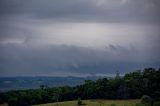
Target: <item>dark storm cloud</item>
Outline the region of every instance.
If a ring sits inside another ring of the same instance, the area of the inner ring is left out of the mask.
[[[147,0],[97,0],[67,0],[44,0],[14,0],[1,0],[0,7],[0,13],[2,18],[9,17],[18,17],[22,15],[25,16],[32,18],[49,19],[63,20],[72,21],[96,21],[101,22],[99,21],[105,22],[103,21],[110,22],[142,22],[140,21],[149,22],[157,22],[160,17],[159,14],[160,5],[160,1],[158,0],[151,0],[153,1]]]
[[[58,45],[43,47],[36,47],[32,45],[15,44],[11,44],[5,45],[5,48],[2,44],[0,47],[1,50],[3,50],[0,57],[0,62],[1,75],[5,76],[10,75],[10,76],[19,75],[41,75],[46,74],[50,75],[55,74],[52,72],[62,72],[60,73],[67,72],[74,73],[93,74],[95,75],[100,73],[107,74],[109,73],[114,74],[116,70],[122,70],[124,71],[120,73],[122,73],[130,71],[134,69],[141,68],[147,66],[158,65],[149,60],[151,59],[143,59],[141,56],[144,54],[138,55],[134,54],[133,50],[129,49],[122,52],[120,48],[121,47],[112,45],[111,49],[113,49],[113,46],[114,46],[114,50],[110,51],[105,50],[101,51],[99,51],[87,48],[83,48],[72,46],[67,46],[63,45],[59,46]],[[123,56],[122,54],[121,57],[116,57],[118,56],[123,52]],[[141,61],[140,62],[137,58],[141,59]],[[116,54],[112,53],[115,52],[116,47]]]

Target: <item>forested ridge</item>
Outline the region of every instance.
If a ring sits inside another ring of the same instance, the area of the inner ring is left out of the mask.
[[[12,106],[24,106],[38,104],[62,101],[74,100],[78,98],[85,99],[138,99],[142,97],[143,95],[147,95],[151,97],[154,101],[160,101],[160,82],[159,84],[160,78],[160,69],[148,68],[143,69],[145,70],[139,70],[128,73],[123,76],[119,76],[118,72],[117,75],[113,78],[104,78],[96,80],[97,81],[87,80],[84,83],[84,84],[73,87],[67,86],[50,88],[44,85],[41,85],[39,89],[21,90],[5,92],[6,93],[0,93],[0,103],[7,103]]]

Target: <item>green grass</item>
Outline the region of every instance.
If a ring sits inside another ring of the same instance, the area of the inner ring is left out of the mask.
[[[115,104],[117,106],[135,106],[135,104],[140,102],[140,100],[83,100],[83,103],[87,105],[80,105],[83,106],[110,106],[111,104]],[[77,103],[77,101],[64,101],[66,102],[51,103],[46,104],[36,105],[34,106],[78,106]]]

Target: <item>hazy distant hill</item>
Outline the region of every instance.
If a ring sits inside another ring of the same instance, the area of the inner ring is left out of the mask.
[[[70,76],[68,77],[6,77],[0,78],[0,89],[1,93],[3,91],[13,90],[26,89],[30,89],[39,88],[41,84],[42,85],[47,85],[49,87],[55,87],[69,85],[69,86],[73,86],[81,84],[85,81],[83,80],[95,80],[101,77],[92,76],[94,77],[74,77]]]

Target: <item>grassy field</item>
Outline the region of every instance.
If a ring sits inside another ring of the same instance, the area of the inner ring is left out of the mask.
[[[84,105],[81,106],[110,106],[111,104],[115,104],[117,106],[136,106],[134,105],[140,101],[138,100],[83,100]],[[37,105],[34,106],[77,106],[77,101],[65,101],[67,102],[52,103]]]

